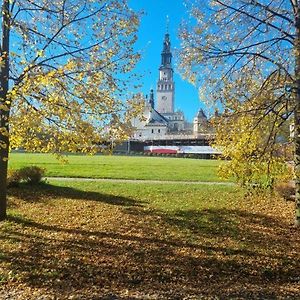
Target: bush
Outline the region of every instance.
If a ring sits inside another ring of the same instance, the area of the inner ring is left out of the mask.
[[[12,187],[16,187],[18,186],[20,182],[24,182],[28,184],[39,184],[41,181],[45,173],[45,170],[39,167],[35,166],[31,166],[29,167],[25,167],[18,170],[8,170],[7,185],[8,188]]]
[[[7,187],[17,187],[19,184],[21,180],[21,176],[20,175],[19,170],[14,170],[10,169],[9,171],[8,169],[7,183]]]
[[[39,167],[35,166],[31,166],[29,167],[25,167],[18,170],[21,181],[23,181],[29,184],[39,184],[41,181],[45,173],[45,170]]]

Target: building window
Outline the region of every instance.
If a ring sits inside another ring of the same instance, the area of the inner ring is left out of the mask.
[[[160,133],[160,129],[158,129],[158,133]]]
[[[152,129],[151,132],[154,133],[154,129]]]

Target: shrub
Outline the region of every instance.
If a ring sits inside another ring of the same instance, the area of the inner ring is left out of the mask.
[[[29,167],[25,167],[17,170],[9,169],[8,171],[7,182],[7,186],[8,188],[13,187],[17,187],[21,181],[29,184],[39,184],[41,181],[45,173],[45,170],[39,167],[35,166],[31,166]]]
[[[19,173],[19,170],[14,170],[10,169],[9,171],[8,169],[7,183],[7,187],[17,187],[19,184],[21,180],[21,177]]]
[[[21,180],[29,184],[36,184],[40,183],[45,173],[45,170],[39,167],[35,166],[31,166],[29,167],[25,167],[18,170],[19,174],[19,175],[21,178]]]

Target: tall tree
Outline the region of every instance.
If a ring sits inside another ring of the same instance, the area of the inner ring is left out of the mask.
[[[9,149],[13,147],[21,147],[28,150],[57,153],[65,151],[74,151],[91,152],[96,151],[97,146],[113,134],[116,139],[126,135],[128,121],[135,112],[130,106],[130,102],[124,103],[121,99],[128,85],[123,74],[131,71],[139,56],[133,52],[133,45],[136,39],[135,33],[139,22],[138,17],[128,6],[126,0],[17,0],[2,0],[2,25],[0,69],[0,221],[6,217],[6,183]],[[132,100],[131,104],[136,105]]]
[[[185,1],[192,18],[190,23],[183,24],[181,32],[182,43],[181,58],[182,74],[194,82],[206,82],[202,91],[201,95],[209,101],[218,102],[231,113],[237,108],[232,106],[232,96],[238,100],[240,106],[245,108],[245,116],[249,107],[243,104],[250,99],[258,99],[260,94],[264,91],[269,82],[276,79],[276,74],[280,74],[272,92],[271,101],[260,102],[255,108],[262,117],[273,115],[272,119],[276,120],[276,127],[290,121],[290,115],[294,116],[295,134],[294,143],[295,147],[296,201],[296,225],[300,226],[300,0],[209,0],[205,1],[197,0],[191,1]],[[236,84],[240,78],[254,78],[262,83],[258,85],[246,86],[242,84]]]

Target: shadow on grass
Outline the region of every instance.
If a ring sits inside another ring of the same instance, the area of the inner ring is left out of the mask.
[[[50,201],[57,199],[65,198],[75,200],[80,200],[95,201],[109,204],[113,205],[128,206],[141,206],[141,201],[138,202],[133,199],[128,198],[120,196],[117,196],[90,191],[85,191],[77,189],[70,187],[64,187],[43,183],[39,185],[30,185],[22,184],[17,188],[13,188],[9,189],[8,194],[12,196],[16,197],[24,201],[34,202],[41,201],[47,201],[47,199],[51,199]]]
[[[274,217],[258,213],[235,209],[222,209],[182,210],[168,213],[156,210],[142,210],[137,207],[130,207],[125,208],[126,212],[141,218],[151,215],[155,218],[159,217],[160,222],[162,227],[168,226],[182,233],[186,237],[185,246],[197,247],[200,243],[202,249],[206,251],[222,252],[226,255],[233,254],[240,254],[244,256],[255,256],[259,258],[265,257],[281,259],[285,249],[292,249],[294,246],[300,249],[300,238],[297,234],[297,229],[293,227],[290,223],[285,222],[278,217]],[[235,248],[231,248],[223,244],[224,240],[230,241],[236,244]],[[214,244],[212,247],[210,242],[202,243],[201,240],[212,240]],[[300,265],[300,254],[297,258]]]
[[[200,211],[190,210],[180,211],[165,216],[164,219],[166,222],[183,230],[187,230],[194,235],[207,236],[214,236],[231,238],[235,240],[244,241],[252,241],[256,244],[265,238],[269,241],[273,240],[277,243],[276,237],[284,238],[284,240],[290,245],[289,237],[285,238],[281,234],[283,230],[295,230],[287,223],[285,223],[277,218],[258,213],[254,213],[235,209],[204,209]],[[271,235],[273,231],[275,234]]]
[[[149,295],[155,295],[152,299],[182,299],[190,295],[203,296],[217,296],[223,299],[275,299],[280,298],[298,299],[300,295],[298,288],[300,280],[299,234],[278,217],[272,217],[262,214],[230,209],[212,209],[179,211],[168,213],[137,206],[135,199],[127,202],[123,199],[126,204],[120,204],[124,219],[130,217],[130,222],[110,231],[67,226],[67,222],[58,224],[47,224],[17,216],[9,216],[10,226],[4,232],[1,240],[14,245],[12,251],[3,251],[0,258],[9,265],[8,270],[14,280],[35,288],[45,288],[66,298],[75,291],[82,293],[81,299],[102,299],[109,292],[119,297],[110,299],[131,299],[120,296],[124,290],[140,295],[138,299],[145,299]],[[39,189],[40,193],[55,198],[65,197],[73,199],[83,199],[110,203],[111,199],[107,201],[100,200],[103,195],[96,193],[88,193],[68,188],[45,186]]]

